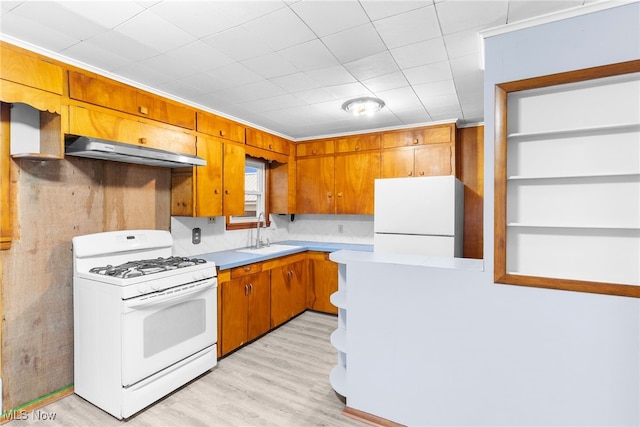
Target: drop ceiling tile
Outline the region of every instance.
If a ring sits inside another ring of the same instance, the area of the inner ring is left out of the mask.
[[[477,1],[471,0],[456,0],[439,2],[435,4],[441,28],[444,35],[476,28],[481,27],[487,28],[506,24],[507,18],[508,0]]]
[[[162,73],[174,80],[179,80],[188,77],[188,76],[198,74],[200,71],[187,62],[188,63],[179,62],[167,55],[160,55],[141,61],[139,63],[155,70],[161,70]]]
[[[109,29],[112,29],[126,21],[137,14],[145,10],[145,8],[134,2],[123,1],[119,2],[118,7],[113,7],[113,1],[60,1],[59,4],[66,9],[92,22]]]
[[[319,88],[315,89],[298,92],[294,95],[303,101],[307,104],[312,104],[326,102],[335,99],[335,96],[323,88]]]
[[[414,110],[422,108],[422,103],[415,93],[412,88],[408,87],[400,88],[376,93],[386,104],[385,108],[394,112],[401,111]]]
[[[390,50],[395,60],[401,68],[409,68],[444,61],[448,58],[443,38],[439,37],[428,40],[404,46]]]
[[[244,25],[245,28],[276,51],[302,43],[315,39],[315,35],[303,21],[289,8],[285,7],[269,14],[256,19]]]
[[[339,61],[343,63],[356,60],[385,51],[386,48],[375,29],[371,23],[368,23],[323,37],[322,41]]]
[[[45,49],[55,52],[60,52],[69,47],[81,41],[78,38],[69,36],[65,34],[44,26],[27,18],[11,13],[7,13],[0,16],[0,28],[4,34]]]
[[[62,51],[61,53],[66,56],[71,57],[80,62],[91,65],[105,71],[110,72],[115,69],[131,65],[133,62],[125,58],[110,51],[105,50],[89,41],[85,42],[77,43]]]
[[[483,93],[484,89],[484,73],[482,70],[478,70],[478,71],[471,73],[464,74],[457,77],[454,80],[457,92],[460,93],[461,100],[465,94],[472,94],[473,97],[477,97],[478,95]]]
[[[362,84],[374,93],[409,86],[407,79],[404,74],[400,71],[396,71],[387,74],[362,81]]]
[[[472,73],[476,73],[482,70],[481,63],[481,55],[478,53],[455,58],[452,58],[450,61],[451,68],[454,78],[457,78],[463,75]]]
[[[211,46],[201,41],[194,42],[168,52],[166,56],[171,58],[178,63],[187,64],[194,67],[200,71],[208,71],[234,62],[235,61]]]
[[[272,0],[266,1],[262,0],[256,1],[246,1],[228,0],[224,1],[216,0],[214,2],[217,8],[221,11],[232,26],[242,25],[255,19],[271,13],[287,6],[285,2],[278,0]]]
[[[160,54],[161,53],[151,47],[147,46],[128,36],[115,31],[109,31],[95,36],[88,40],[90,43],[100,47],[105,50],[124,57],[133,62],[140,61]]]
[[[480,29],[481,28],[449,34],[444,36],[444,41],[448,54],[448,58],[454,58],[478,53],[482,51],[482,46],[483,40],[479,33]]]
[[[150,47],[160,52],[167,52],[180,46],[188,44],[196,40],[196,38],[165,19],[149,11],[145,11],[137,15],[115,29],[115,31],[138,41],[142,44]]]
[[[403,70],[407,80],[413,85],[415,85],[453,79],[449,63],[448,61],[443,61],[432,64],[424,65]]]
[[[259,81],[263,79],[259,74],[251,70],[245,66],[239,63],[234,63],[218,68],[207,73],[223,81],[230,87],[240,86]]]
[[[427,6],[432,4],[432,0],[412,0],[408,1],[398,0],[390,1],[366,0],[361,2],[362,6],[371,20],[373,21],[388,17],[394,16],[406,12]]]
[[[274,51],[258,37],[248,31],[243,27],[236,27],[201,40],[210,45],[236,61],[240,61],[251,58],[264,55]]]
[[[122,76],[127,79],[137,83],[133,86],[141,87],[147,89],[155,87],[163,83],[171,80],[171,78],[157,69],[140,62],[138,63],[133,63],[122,67],[114,68],[113,73]]]
[[[241,86],[233,89],[236,94],[240,97],[247,100],[252,101],[286,95],[286,91],[277,85],[267,79]]]
[[[435,97],[448,97],[456,102],[457,102],[457,96],[453,80],[440,82],[423,84],[413,86],[414,89],[418,97],[422,100],[423,104],[427,107],[432,104]]]
[[[267,79],[295,73],[298,70],[277,52],[273,52],[267,54],[242,61],[241,63]]]
[[[2,0],[4,1],[0,1],[0,11],[9,13],[7,12],[11,11],[14,8],[20,5],[24,1],[6,1]]]
[[[408,45],[441,36],[438,20],[433,6],[428,6],[383,19],[374,22],[375,26],[386,46],[390,49]]]
[[[322,86],[331,86],[335,85],[355,82],[357,80],[341,65],[338,65],[330,67],[307,71],[306,74],[312,79]]]
[[[230,87],[229,83],[217,76],[213,75],[207,72],[189,76],[189,78],[181,79],[179,83],[195,88],[201,94],[207,94],[216,91],[229,88]]]
[[[289,75],[278,77],[271,79],[271,81],[290,93],[293,93],[319,88],[319,84],[310,78],[305,74],[301,72],[297,72]]]
[[[530,1],[526,2],[520,1],[510,1],[509,6],[507,23],[511,23],[555,12],[561,10],[573,7],[581,6],[584,2],[583,0],[550,0],[545,1]]]
[[[153,6],[150,10],[157,15],[172,22],[181,29],[197,38],[202,38],[227,30],[235,25],[218,9],[217,2],[201,1],[163,1]]]
[[[172,95],[183,100],[186,103],[193,104],[193,102],[188,100],[194,99],[202,94],[202,90],[193,86],[186,84],[182,81],[176,80],[166,82],[162,83],[158,86],[158,89],[164,92]]]
[[[306,71],[316,70],[335,66],[339,64],[337,60],[319,39],[315,39],[308,42],[304,43],[279,51],[280,54],[299,70]]]
[[[317,36],[322,37],[356,26],[369,22],[368,18],[358,1],[354,0],[330,1],[303,0],[290,6],[296,14],[303,19],[306,23]]]
[[[361,83],[348,83],[350,84],[345,84],[328,87],[324,88],[336,98],[345,101],[348,99],[363,96],[372,96],[371,92],[364,87]]]
[[[396,62],[388,51],[386,51],[344,64],[345,67],[357,80],[362,81],[400,70]]]
[[[71,37],[83,40],[100,33],[105,32],[107,28],[95,22],[90,21],[83,17],[67,9],[56,3],[52,2],[25,2],[11,11],[11,12],[38,23],[43,26],[57,31]]]
[[[432,120],[425,109],[422,107],[411,110],[395,112],[394,113],[396,116],[403,124],[407,125],[411,124],[426,123]]]

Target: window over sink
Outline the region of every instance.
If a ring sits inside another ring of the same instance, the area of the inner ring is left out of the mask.
[[[266,161],[247,156],[245,163],[245,178],[244,201],[244,215],[229,216],[227,220],[227,229],[232,229],[247,228],[251,226],[255,226],[261,213],[265,216],[259,220],[268,219],[267,205],[266,201],[267,197],[266,191],[268,178]]]

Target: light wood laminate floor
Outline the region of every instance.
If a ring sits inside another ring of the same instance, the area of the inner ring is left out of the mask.
[[[330,343],[330,334],[337,326],[337,317],[313,312],[306,312],[267,335],[221,360],[213,370],[125,421],[120,421],[74,394],[27,414],[29,419],[12,421],[9,425],[50,427],[57,426],[125,426],[129,427],[150,426],[364,426],[365,424],[342,415],[344,403],[329,385],[329,373],[337,361],[337,353]],[[37,411],[41,414],[55,414],[55,420],[37,420]]]

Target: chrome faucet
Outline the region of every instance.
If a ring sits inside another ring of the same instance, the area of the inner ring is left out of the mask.
[[[258,217],[257,221],[256,234],[256,249],[257,249],[261,248],[263,244],[261,238],[261,232],[260,221],[261,217],[264,221],[264,212],[261,212]],[[266,226],[266,222],[265,220],[265,224]]]

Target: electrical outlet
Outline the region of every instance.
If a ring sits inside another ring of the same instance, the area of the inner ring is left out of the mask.
[[[338,233],[342,234],[343,232],[343,226],[344,225],[340,224],[338,226]]]
[[[208,224],[215,224],[216,222],[216,218],[214,217],[208,217]]]
[[[193,229],[192,230],[192,242],[195,246],[195,244],[199,244],[201,241],[201,229],[199,228],[195,228]]]

